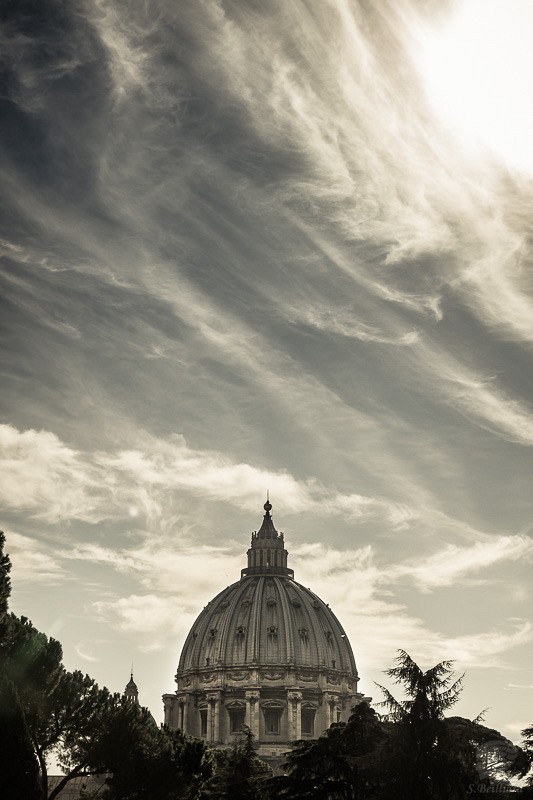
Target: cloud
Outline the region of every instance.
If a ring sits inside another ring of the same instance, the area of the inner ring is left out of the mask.
[[[518,721],[510,722],[505,725],[505,729],[510,731],[516,734],[521,734],[523,730],[531,727],[531,721],[530,719],[526,721]]]
[[[79,642],[74,644],[73,646],[76,653],[82,660],[92,663],[98,663],[101,659],[95,656],[90,650],[91,643],[85,640]]]
[[[418,341],[419,336],[416,330],[391,335],[387,335],[374,325],[370,325],[358,319],[356,309],[344,308],[326,310],[322,307],[316,308],[311,307],[307,309],[296,309],[285,312],[297,322],[301,322],[327,332],[336,334],[366,342],[404,346],[409,346]]]
[[[126,597],[117,597],[112,600],[103,600],[94,602],[92,606],[101,621],[124,633],[135,635],[139,649],[145,652],[149,652],[161,649],[167,640],[174,640],[178,635],[182,635],[188,631],[195,619],[175,597],[163,597],[151,594],[138,595],[133,594]]]
[[[6,552],[9,556],[12,564],[12,582],[15,589],[22,588],[36,584],[47,584],[52,585],[63,584],[69,577],[56,553],[42,542],[35,539],[18,533],[12,530],[6,530]]]
[[[321,544],[306,546],[295,551],[294,556],[299,581],[310,586],[324,599],[328,601],[345,626],[357,657],[362,658],[366,669],[378,668],[392,661],[399,646],[405,649],[414,657],[430,664],[448,658],[454,659],[460,667],[489,667],[503,664],[509,650],[529,643],[533,636],[533,630],[529,621],[514,619],[504,620],[488,629],[459,636],[448,635],[428,626],[424,620],[395,597],[395,584],[399,572],[413,576],[424,590],[431,586],[451,587],[464,584],[466,576],[507,558],[520,558],[523,553],[532,551],[521,541],[507,541],[513,537],[501,537],[494,545],[465,548],[462,552],[454,548],[446,548],[428,559],[421,559],[418,570],[414,564],[378,564],[372,547],[338,552]]]
[[[448,395],[451,401],[459,410],[479,424],[509,440],[528,446],[533,445],[533,414],[527,406],[499,391],[487,381],[479,380],[456,373],[455,375],[450,375],[451,381],[448,387]]]
[[[240,574],[242,554],[228,543],[218,546],[208,546],[192,541],[187,533],[175,528],[173,534],[174,546],[148,533],[138,546],[127,549],[115,549],[94,544],[80,544],[66,550],[59,550],[57,555],[68,561],[84,561],[113,567],[117,572],[134,576],[144,588],[149,588],[165,594],[175,594],[181,596],[183,603],[189,608],[193,608],[204,599],[220,589],[221,576],[230,581],[232,577],[236,579]],[[194,592],[189,584],[190,575],[195,575]]]
[[[0,482],[0,497],[8,508],[31,510],[35,517],[50,523],[75,519],[95,523],[106,518],[125,518],[138,515],[140,510],[149,519],[163,523],[173,505],[177,491],[183,491],[212,500],[221,500],[252,511],[257,509],[257,499],[268,487],[279,499],[279,509],[292,514],[311,509],[314,513],[340,515],[350,519],[383,518],[400,528],[416,517],[416,512],[401,504],[378,497],[367,497],[357,494],[341,494],[312,478],[300,482],[285,470],[269,470],[246,463],[236,463],[221,453],[190,448],[182,435],[174,435],[166,441],[145,436],[140,437],[143,449],[121,451],[110,453],[75,451],[63,444],[55,434],[45,431],[19,431],[11,425],[1,425],[0,430],[0,466],[4,469]]]
[[[448,545],[442,550],[426,558],[413,559],[409,562],[405,562],[387,570],[385,580],[406,579],[412,580],[422,591],[428,591],[436,587],[453,586],[457,580],[464,584],[466,578],[473,573],[477,575],[481,572],[504,561],[516,562],[533,557],[533,540],[527,536],[516,536],[499,536],[487,541],[480,542],[468,547],[460,547],[456,545]]]
[[[503,687],[503,688],[507,690],[508,689],[526,689],[533,690],[533,683],[525,684],[520,684],[510,683]]]
[[[52,432],[31,430],[21,431],[10,425],[0,425],[0,500],[8,509],[29,509],[37,517],[51,523],[74,518],[89,521],[97,519],[96,506],[100,503],[95,491],[99,486],[97,471],[85,463],[81,454],[62,443]]]
[[[132,44],[128,35],[132,30],[127,21],[118,11],[102,0],[94,0],[94,11],[91,15],[90,19],[107,51],[109,57],[115,92],[118,98],[124,95],[127,91],[141,87],[145,88],[145,63],[147,59],[147,53],[139,46]]]

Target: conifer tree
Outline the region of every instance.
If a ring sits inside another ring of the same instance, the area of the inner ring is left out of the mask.
[[[389,718],[394,724],[390,745],[390,750],[385,772],[390,794],[399,800],[453,800],[463,798],[468,788],[476,779],[473,745],[459,741],[444,718],[444,713],[458,701],[462,687],[462,676],[454,680],[452,662],[442,661],[424,673],[405,651],[400,650],[394,667],[385,672],[406,691],[406,699],[399,701],[383,686],[379,686],[385,697],[384,705],[389,709]]]
[[[14,684],[0,662],[0,797],[26,798],[24,800],[37,800],[40,796],[39,769],[20,700]],[[5,535],[0,530],[0,642],[4,641],[9,627],[8,605],[10,594],[10,574],[11,566],[9,556],[4,553]]]

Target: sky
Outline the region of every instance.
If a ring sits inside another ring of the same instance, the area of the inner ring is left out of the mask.
[[[533,126],[531,29],[533,6],[526,0],[9,0],[0,9],[1,96],[0,165],[1,340],[0,517],[12,563],[12,610],[62,642],[66,668],[83,670],[113,691],[123,691],[132,664],[141,699],[162,722],[162,694],[174,690],[174,676],[185,635],[206,603],[240,576],[252,532],[260,527],[267,488],[277,529],[283,531],[295,578],[329,603],[350,636],[364,693],[381,700],[375,681],[399,692],[384,675],[401,647],[424,669],[451,658],[466,687],[454,712],[472,718],[486,708],[485,722],[515,741],[532,719],[533,632],[531,622],[533,389],[533,158],[529,152]]]

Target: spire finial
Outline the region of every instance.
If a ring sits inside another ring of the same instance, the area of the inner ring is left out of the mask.
[[[272,508],[272,505],[269,500],[269,491],[267,488],[267,498],[266,502],[263,507],[264,507],[264,509],[268,515]]]

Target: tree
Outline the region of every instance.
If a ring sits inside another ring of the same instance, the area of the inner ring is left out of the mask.
[[[11,563],[8,555],[4,554],[5,535],[0,530],[0,797],[23,797],[29,800],[35,800],[40,797],[39,770],[21,702],[14,682],[5,668],[6,664],[2,657],[2,652],[5,647],[8,630],[12,628],[8,607],[11,586],[9,574],[11,569]]]
[[[377,797],[380,789],[381,762],[385,758],[384,747],[387,737],[387,731],[374,710],[366,703],[359,703],[353,710],[347,723],[335,723],[315,741],[299,741],[295,743],[286,763],[287,775],[274,777],[269,783],[273,796],[294,800],[354,800]]]
[[[5,535],[3,531],[0,531],[0,619],[7,613],[8,607],[8,603],[11,591],[9,574],[11,569],[11,565],[9,556],[4,554],[5,539]]]
[[[41,793],[39,781],[39,768],[17,692],[12,682],[4,676],[0,680],[0,797],[11,798],[24,798],[24,800],[39,800]]]
[[[87,765],[80,763],[74,764],[77,743],[89,740],[97,734],[96,718],[110,702],[110,695],[107,690],[99,688],[91,678],[77,671],[72,673],[67,672],[61,664],[62,653],[61,644],[37,631],[27,619],[8,614],[0,624],[0,673],[16,687],[26,725],[39,765],[43,798],[53,799],[70,779],[84,773]],[[62,757],[68,772],[63,782],[48,795],[47,758],[57,751]],[[72,756],[66,757],[69,749]]]
[[[379,686],[385,697],[384,705],[389,709],[389,718],[394,724],[390,745],[390,757],[387,764],[387,774],[391,795],[404,800],[452,800],[464,797],[470,785],[476,782],[474,745],[458,735],[456,729],[445,720],[444,713],[458,701],[462,686],[462,677],[453,679],[452,661],[442,661],[424,673],[405,651],[400,650],[394,667],[385,672],[404,688],[408,698],[399,702],[384,686]]]
[[[69,672],[62,666],[62,651],[60,643],[43,635],[25,618],[8,613],[10,560],[3,554],[4,536],[0,533],[0,779],[7,788],[0,795],[27,800],[53,800],[73,778],[88,775],[108,775],[107,797],[112,800],[195,800],[210,774],[210,761],[203,742],[186,737],[179,731],[159,730],[147,711],[98,686],[90,677],[78,671]],[[66,774],[52,790],[48,787],[47,760],[53,753]]]
[[[244,726],[241,735],[237,737],[231,749],[217,752],[215,756],[215,761],[213,777],[203,797],[211,797],[220,800],[259,800],[264,797],[265,779],[271,775],[271,770],[257,755],[254,747],[253,734],[249,728]]]
[[[101,754],[95,753],[96,760],[95,765],[105,763],[110,773],[107,781],[108,787],[102,796],[107,800],[196,800],[211,775],[211,756],[203,741],[192,738],[178,730],[156,727],[147,710],[130,703],[123,703],[116,713],[108,716],[100,740]]]
[[[523,791],[523,795],[529,799],[527,800],[533,800],[533,772],[530,771],[533,764],[533,725],[522,730],[521,732],[523,739],[521,748],[524,755],[524,759],[523,768],[521,774],[523,776],[530,772],[527,776],[527,784]]]

